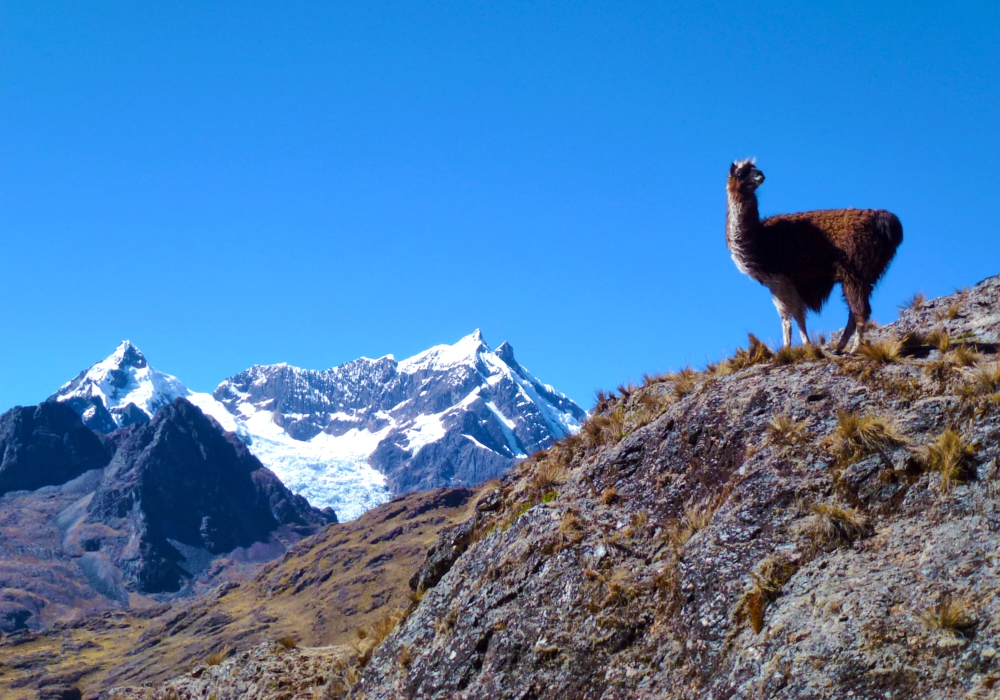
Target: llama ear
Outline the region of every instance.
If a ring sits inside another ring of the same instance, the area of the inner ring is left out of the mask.
[[[730,176],[735,176],[736,172],[737,165],[734,161],[731,165],[730,170],[729,172]]]

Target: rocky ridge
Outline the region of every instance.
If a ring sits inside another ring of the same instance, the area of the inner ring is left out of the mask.
[[[524,464],[481,502],[476,516],[445,536],[445,542],[469,544],[454,551],[443,544],[412,581],[428,586],[420,604],[377,649],[349,698],[811,698],[994,698],[1000,679],[1000,558],[1000,367],[1000,277],[948,297],[914,304],[896,323],[872,331],[870,347],[857,357],[834,357],[811,348],[775,353],[756,343],[709,370],[657,377],[605,397],[581,433]]]

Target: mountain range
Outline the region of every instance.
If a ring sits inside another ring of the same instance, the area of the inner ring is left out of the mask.
[[[307,370],[286,364],[256,365],[222,382],[212,394],[190,391],[178,378],[154,369],[135,345],[124,340],[109,357],[87,368],[48,399],[70,406],[90,429],[106,434],[150,421],[161,408],[183,397],[240,439],[292,491],[305,497],[315,508],[333,507],[340,519],[349,520],[395,495],[429,488],[470,486],[503,475],[515,462],[578,431],[587,413],[566,396],[538,380],[517,362],[509,342],[492,351],[478,330],[452,345],[440,345],[399,362],[391,354],[377,359],[360,358],[326,370]]]

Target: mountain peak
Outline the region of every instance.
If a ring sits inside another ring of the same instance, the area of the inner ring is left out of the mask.
[[[118,367],[129,367],[142,368],[148,365],[143,353],[128,339],[122,341],[111,356],[105,361],[111,361]]]
[[[497,356],[507,364],[512,367],[516,365],[516,361],[514,355],[514,348],[505,340],[494,352]]]

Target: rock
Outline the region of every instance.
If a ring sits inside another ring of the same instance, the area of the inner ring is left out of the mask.
[[[54,402],[46,402],[37,406],[15,407],[0,416],[0,494],[18,490],[33,490],[45,486],[63,484],[91,470],[103,468],[110,461],[113,450],[100,437],[84,426],[79,417],[71,408]]]
[[[304,499],[289,492],[271,472],[263,467],[242,442],[184,399],[179,399],[159,411],[152,421],[134,427],[121,444],[87,510],[87,515],[78,528],[99,524],[105,529],[94,529],[90,542],[119,569],[127,587],[144,592],[176,591],[188,579],[206,568],[212,557],[259,542],[266,542],[279,527],[289,528],[301,536],[311,534],[331,521],[331,516],[310,507]]]

